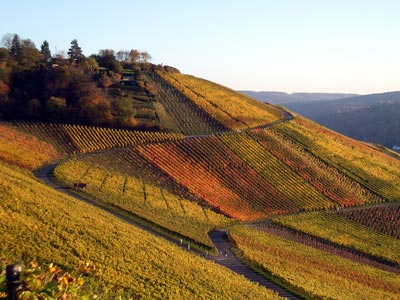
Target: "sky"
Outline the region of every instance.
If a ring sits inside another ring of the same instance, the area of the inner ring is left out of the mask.
[[[115,1],[91,0],[0,0],[0,36],[16,33],[23,39],[31,39],[39,47],[45,39],[49,42],[52,53],[67,52],[73,39],[77,39],[85,55],[97,54],[101,49],[125,50],[136,49],[150,52],[153,63],[174,66],[184,73],[207,79],[238,90],[297,92],[332,92],[366,94],[400,90],[400,1],[396,0],[199,0],[119,0]]]

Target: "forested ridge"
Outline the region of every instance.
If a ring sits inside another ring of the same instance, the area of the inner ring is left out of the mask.
[[[62,52],[51,54],[49,42],[44,41],[39,50],[31,40],[21,38],[16,34],[3,36],[0,52],[0,117],[7,119],[24,119],[36,121],[93,125],[99,125],[113,127],[158,129],[158,124],[149,116],[154,108],[152,102],[156,100],[157,89],[143,76],[143,72],[152,66],[148,63],[151,58],[150,54],[133,49],[117,51],[109,49],[103,49],[87,58],[75,38],[66,54]]]

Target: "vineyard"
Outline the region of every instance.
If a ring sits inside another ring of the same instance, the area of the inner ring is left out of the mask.
[[[253,130],[253,138],[266,148],[270,152],[281,161],[290,168],[292,172],[296,173],[317,190],[331,200],[337,206],[344,207],[384,201],[349,178],[339,170],[325,163],[316,157],[311,155],[297,144],[286,139],[281,135],[272,129],[266,129],[264,130]]]
[[[137,151],[182,185],[188,188],[193,194],[202,199],[211,206],[230,216],[243,221],[261,218],[267,215],[285,213],[298,210],[301,204],[294,203],[247,164],[216,137],[212,137],[188,139],[173,143],[153,144],[145,146],[138,146]]]
[[[0,251],[21,262],[37,261],[42,264],[54,263],[72,274],[85,262],[95,266],[88,288],[101,299],[204,299],[280,299],[276,293],[256,285],[207,259],[227,260],[227,256],[220,255],[209,237],[210,231],[226,228],[233,251],[252,268],[271,279],[310,299],[400,299],[400,162],[386,154],[385,149],[358,142],[336,133],[306,119],[267,104],[254,101],[229,89],[205,80],[175,72],[167,72],[165,67],[154,67],[145,71],[144,76],[154,87],[154,117],[160,121],[161,133],[66,124],[50,124],[21,121],[0,123],[0,228],[2,243]],[[52,179],[57,189],[51,189],[37,179]],[[49,176],[40,174],[51,167],[56,166]]]
[[[159,93],[158,96],[160,102],[165,108],[172,120],[170,127],[175,128],[180,132],[186,135],[206,135],[227,130],[225,126],[224,126],[205,111],[195,104],[191,99],[181,92],[175,87],[169,84],[168,83],[163,76],[156,72],[151,72],[146,76],[154,83],[157,88]]]
[[[230,237],[245,258],[271,276],[279,278],[295,289],[299,290],[310,298],[335,299],[397,299],[400,292],[400,277],[392,273],[361,264],[320,250],[297,243],[264,232],[244,227],[236,226],[230,230]]]
[[[283,117],[281,110],[265,103],[258,102],[234,91],[206,80],[187,75],[157,71],[158,75],[182,94],[189,99],[197,106],[217,121],[227,128],[234,130],[240,130],[264,125],[278,120]]]
[[[53,147],[51,143],[48,143],[34,136],[28,134],[24,134],[7,123],[0,123],[0,160],[12,164],[29,169],[33,169],[61,157],[60,153]]]
[[[114,172],[105,168],[98,164],[93,164],[93,160],[89,161],[77,160],[71,160],[60,165],[55,169],[54,173],[57,179],[66,184],[72,188],[74,182],[85,182],[87,185],[83,193],[90,196],[97,201],[121,208],[123,210],[139,216],[173,232],[180,236],[205,246],[210,249],[214,247],[208,237],[207,233],[214,228],[223,228],[229,225],[232,221],[218,214],[195,203],[179,197],[150,183],[146,183],[141,179],[121,173]]]
[[[400,161],[393,158],[374,148],[336,133],[301,117],[297,116],[293,121],[278,124],[273,127],[302,147],[307,152],[309,152],[331,166],[338,169],[354,181],[365,187],[377,195],[389,201],[394,201],[400,199],[400,178],[399,173],[400,165]]]
[[[86,126],[79,125],[53,124],[26,122],[17,122],[15,124],[19,129],[36,136],[40,139],[54,145],[57,150],[63,153],[68,154],[85,153],[107,149],[116,147],[120,147],[136,145],[144,143],[156,142],[160,142],[168,140],[176,140],[184,138],[181,134],[155,132],[135,131]]]
[[[400,265],[400,241],[386,234],[384,234],[353,221],[349,218],[344,217],[341,215],[352,215],[361,214],[356,210],[345,211],[344,210],[339,212],[313,212],[296,215],[291,215],[273,218],[273,222],[277,223],[296,230],[307,233],[313,236],[320,237],[329,241],[378,257],[388,260]],[[386,226],[391,227],[396,226],[395,222],[388,221]],[[382,208],[374,208],[378,210]],[[370,207],[365,210],[370,210]]]
[[[14,259],[28,262],[32,260],[45,263],[56,262],[65,269],[72,270],[78,268],[81,262],[90,262],[96,269],[93,275],[96,283],[93,287],[102,299],[115,299],[119,295],[124,299],[222,299],[278,299],[277,295],[248,281],[237,275],[181,248],[123,221],[93,206],[58,192],[40,183],[33,177],[17,168],[0,163],[0,207],[2,250],[10,254]]]
[[[400,206],[398,203],[397,205],[383,206],[379,207],[367,208],[357,210],[347,211],[341,211],[337,214],[348,219],[353,222],[372,229],[384,234],[388,235],[400,240]]]

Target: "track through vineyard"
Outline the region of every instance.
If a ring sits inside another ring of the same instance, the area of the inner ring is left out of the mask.
[[[237,258],[234,255],[230,249],[230,246],[225,231],[218,231],[209,235],[221,255],[218,256],[212,256],[206,255],[190,250],[190,246],[182,244],[182,247],[188,248],[191,252],[211,260],[231,270],[236,273],[240,274],[252,281],[257,282],[262,286],[263,286],[278,293],[279,295],[288,299],[302,299],[284,288],[265,278],[251,269]],[[110,211],[89,201],[83,197],[81,197],[70,191],[70,189],[59,185],[50,179],[50,174],[59,163],[53,163],[55,164],[48,165],[36,170],[34,174],[37,178],[50,187],[77,199],[99,207],[114,215],[124,221],[132,225],[137,226],[157,236],[165,239],[173,243],[178,244],[177,242],[147,227],[137,223],[115,212]]]
[[[254,226],[258,229],[280,237],[318,249],[355,261],[388,271],[396,274],[400,274],[400,266],[394,263],[354,249],[334,243],[324,239],[293,229],[285,227],[281,225],[268,222],[264,222]]]
[[[220,254],[219,256],[210,256],[197,252],[190,248],[190,244],[186,244],[181,242],[180,246],[185,248],[198,255],[202,256],[230,269],[234,272],[242,275],[252,281],[256,282],[265,287],[276,292],[281,296],[290,299],[301,299],[283,287],[267,279],[253,270],[238,258],[234,254],[231,250],[225,229],[222,231],[215,231],[210,234],[210,238]],[[338,244],[332,243],[327,244],[317,239],[312,239],[311,235],[303,234],[305,237],[300,234],[268,227],[264,229],[268,232],[278,236],[282,236],[286,239],[305,244],[304,240],[310,240],[307,245],[348,258],[352,260],[387,270],[394,273],[399,274],[398,266],[387,266],[384,262],[376,261],[374,257],[366,257],[357,252],[352,249],[347,249]],[[178,242],[147,226],[136,222],[126,217],[118,212],[111,211],[105,207],[98,205],[83,197],[79,196],[72,192],[69,188],[65,188],[53,182],[49,176],[52,171],[60,162],[47,166],[43,167],[35,171],[35,176],[49,186],[78,199],[99,207],[113,214],[117,217],[130,224],[142,228],[150,233],[176,244],[180,244]],[[202,136],[188,136],[175,144],[182,144],[186,145],[190,140],[197,139],[202,139],[201,143],[205,143],[211,139],[218,139],[212,134],[207,134]],[[274,125],[292,120],[293,116],[287,112],[283,112],[283,118],[270,124],[267,124],[261,127],[265,129]],[[386,203],[375,203],[369,207],[375,207],[386,206]],[[343,211],[352,210],[357,208],[343,208]],[[210,145],[204,144],[206,146],[198,149],[205,150]],[[198,154],[203,160],[207,159],[202,157],[202,150]],[[209,172],[215,171],[210,168]],[[233,185],[231,189],[237,188]],[[88,154],[82,154],[83,157]],[[225,136],[222,133],[221,137]]]

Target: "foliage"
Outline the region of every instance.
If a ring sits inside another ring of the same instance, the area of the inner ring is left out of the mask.
[[[158,99],[165,109],[165,112],[169,115],[165,117],[173,122],[169,127],[178,129],[178,131],[186,135],[198,135],[211,134],[222,131],[226,131],[226,127],[209,115],[188,97],[162,77],[159,72],[154,71],[147,74],[147,78],[154,83],[158,91]]]
[[[400,276],[368,266],[300,244],[263,232],[245,227],[236,226],[230,230],[229,235],[244,257],[259,268],[263,269],[273,277],[277,278],[315,299],[343,299],[347,300],[356,299],[396,299],[400,292]]]
[[[49,143],[45,142],[30,134],[25,134],[10,126],[10,124],[4,123],[0,123],[0,159],[14,165],[29,169],[34,169],[61,156],[54,147]]]
[[[374,207],[360,209],[347,211],[345,210],[339,211],[339,215],[348,219],[354,222],[362,225],[382,233],[386,235],[389,235],[395,238],[400,239],[400,206],[398,203],[397,205],[393,205]]]
[[[78,159],[80,160],[70,160],[60,165],[55,169],[54,174],[58,180],[72,188],[74,182],[83,182],[88,185],[83,192],[83,195],[88,195],[97,202],[104,203],[120,208],[127,212],[137,215],[160,226],[212,249],[214,246],[207,235],[209,231],[216,228],[223,228],[233,221],[227,218],[197,204],[179,197],[150,183],[146,183],[141,179],[130,176],[104,168],[99,160],[95,165],[92,160]]]
[[[353,214],[354,211],[346,211],[342,210],[339,215],[332,212],[313,212],[295,215],[284,216],[273,218],[273,221],[283,225],[333,242],[351,248],[400,264],[400,241],[371,229],[363,226],[340,215],[346,215]],[[394,228],[397,225],[393,224]],[[386,222],[390,224],[389,220]]]
[[[19,128],[36,136],[40,139],[52,144],[61,152],[69,154],[82,153],[107,149],[117,147],[131,146],[141,144],[171,140],[177,140],[184,137],[178,134],[154,132],[134,131],[118,129],[110,129],[106,128],[76,125],[60,124],[50,124],[20,121],[20,122],[13,123]]]
[[[310,121],[304,118],[297,116],[294,120],[273,126],[286,136],[300,145],[305,149],[326,163],[336,168],[345,174],[350,178],[386,200],[393,201],[400,198],[400,161],[387,155],[368,145],[354,140],[329,130]]]
[[[49,188],[39,182],[34,178],[19,170],[0,163],[0,233],[3,249],[16,259],[22,258],[26,261],[36,261],[41,264],[48,264],[52,262],[69,270],[73,270],[82,261],[89,261],[96,266],[96,283],[104,288],[98,294],[101,299],[115,299],[117,295],[122,295],[122,299],[257,299],[277,299],[277,295],[248,281],[228,270],[125,222],[102,210]]]
[[[1,48],[0,53],[0,116],[9,119],[21,119],[82,124],[133,128],[141,125],[135,118],[135,110],[124,110],[130,114],[121,121],[120,106],[111,104],[114,98],[109,89],[111,86],[124,89],[128,88],[120,85],[123,68],[120,62],[116,58],[113,50],[109,49],[102,50],[96,55],[86,58],[76,39],[71,42],[71,46],[68,52],[68,60],[61,56],[52,57],[48,42],[44,41],[39,51],[30,39],[22,39],[17,35],[9,35],[4,38],[7,48]],[[150,84],[138,78],[142,71],[142,66],[148,64],[144,62],[137,63],[132,61],[126,63],[128,68],[135,69],[135,75],[132,84],[136,87],[130,92],[139,94],[144,93],[148,96],[154,98],[157,92]],[[142,51],[139,55],[142,61],[150,60],[150,54]],[[157,124],[153,124],[153,128],[157,128]]]
[[[156,71],[161,77],[195,103],[199,107],[216,120],[228,128],[236,130],[260,126],[270,123],[282,118],[282,112],[277,108],[267,104],[259,102],[237,92],[206,80],[200,79],[195,77],[174,72],[170,73],[160,71]]]
[[[75,271],[71,273],[63,270],[59,267],[51,263],[46,266],[42,266],[34,262],[30,262],[26,267],[22,266],[22,272],[20,276],[21,282],[21,287],[18,291],[18,299],[22,300],[41,299],[83,299],[87,300],[92,299],[99,299],[99,297],[88,283],[87,278],[94,272],[94,266],[89,263],[84,263]],[[5,278],[5,267],[12,262],[9,258],[2,257],[0,263],[1,270],[0,273],[0,278]],[[3,286],[0,287],[0,299],[8,300],[7,293],[7,288],[5,282],[2,282]]]

